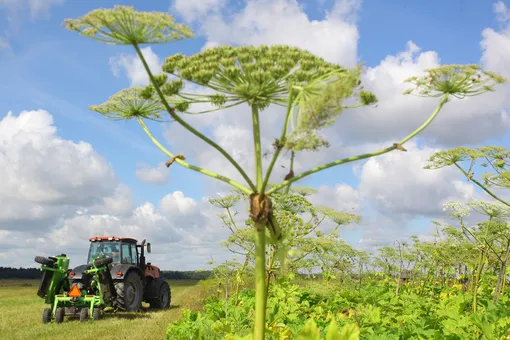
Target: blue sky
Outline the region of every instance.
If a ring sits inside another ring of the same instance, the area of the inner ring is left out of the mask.
[[[169,186],[160,188],[138,182],[134,174],[136,162],[156,163],[162,160],[159,152],[144,138],[135,122],[110,122],[86,108],[90,105],[101,103],[110,95],[130,84],[126,79],[113,77],[107,59],[123,52],[133,53],[130,47],[108,46],[67,31],[60,25],[64,19],[78,17],[97,7],[98,2],[68,1],[62,5],[53,7],[50,14],[32,21],[27,13],[19,13],[23,20],[16,29],[3,19],[0,24],[0,31],[9,32],[12,51],[1,50],[0,112],[4,114],[11,110],[16,115],[22,110],[43,108],[52,113],[60,135],[65,139],[76,141],[83,140],[92,144],[97,151],[111,162],[119,178],[132,188],[137,202],[156,200],[169,190],[181,190],[195,199],[201,196],[200,186],[197,182],[201,177],[178,168],[172,169],[172,177],[180,178]],[[457,0],[445,2],[438,0],[424,2],[403,0],[382,2],[374,0],[365,0],[359,14],[359,57],[369,66],[375,66],[387,55],[400,51],[408,40],[412,40],[425,50],[431,49],[437,51],[443,63],[478,63],[480,55],[480,32],[486,27],[497,27],[490,2]],[[178,52],[187,54],[198,52],[204,43],[204,38],[192,39],[162,46],[153,46],[153,50],[162,57]],[[355,179],[349,167],[332,169],[302,183],[314,186],[328,183],[332,177],[341,177],[346,183],[356,186]],[[101,1],[101,7],[110,7],[114,4],[131,5],[138,10],[169,11],[169,1],[151,1],[150,5],[144,1]],[[299,1],[311,19],[323,19],[325,10],[331,6],[331,1],[326,1],[321,9],[314,1]]]
[[[9,48],[0,48],[0,117],[11,111],[17,116],[21,110],[45,109],[52,114],[60,137],[77,142],[82,140],[87,142],[112,165],[119,180],[131,188],[137,206],[146,201],[156,203],[169,192],[180,191],[198,201],[204,194],[204,186],[211,180],[177,166],[171,168],[170,183],[162,187],[141,182],[135,175],[137,163],[147,163],[154,166],[167,159],[148,141],[136,122],[110,121],[87,109],[89,105],[102,103],[111,95],[130,84],[126,76],[115,77],[110,69],[109,58],[133,52],[132,48],[105,45],[64,29],[62,23],[64,19],[78,17],[99,6],[110,7],[116,4],[133,6],[138,10],[170,11],[171,1],[82,1],[68,0],[52,7],[47,13],[32,19],[27,9],[14,13],[0,6],[0,36],[8,40]],[[432,50],[438,53],[441,63],[480,64],[482,31],[489,26],[497,30],[503,25],[496,20],[492,1],[453,0],[449,1],[432,0],[428,1],[394,0],[388,1],[364,0],[357,14],[359,36],[357,56],[370,67],[376,67],[387,55],[394,55],[403,50],[410,39],[424,51]],[[358,189],[358,182],[351,165],[327,170],[300,183],[314,187],[344,183]],[[200,51],[206,41],[201,35],[195,38],[161,46],[152,46],[153,51],[162,58],[175,53],[191,54]],[[323,21],[326,11],[334,5],[332,0],[317,1],[299,1],[310,19]],[[429,223],[429,218],[419,217],[413,223],[413,229],[425,228]],[[245,1],[229,1],[229,11],[237,12],[245,6]],[[155,134],[161,136],[162,126],[149,124]],[[351,240],[359,239],[359,230],[348,234]],[[489,141],[508,146],[508,138],[501,140]],[[179,22],[184,19],[178,13],[173,12]]]

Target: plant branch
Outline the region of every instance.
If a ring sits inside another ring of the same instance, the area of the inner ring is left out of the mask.
[[[226,151],[213,141],[195,129],[178,116],[174,111],[169,105],[166,99],[161,90],[156,82],[152,73],[140,49],[137,44],[133,44],[134,47],[148,75],[150,80],[159,96],[162,103],[170,115],[179,123],[185,128],[198,137],[210,145],[218,151],[229,160],[229,161],[240,173],[246,181],[252,190],[255,191],[256,187],[247,175],[245,171],[241,167]]]
[[[171,158],[175,160],[175,162],[182,166],[187,168],[198,172],[213,178],[220,180],[229,184],[248,194],[252,192],[250,189],[235,181],[229,178],[211,171],[202,168],[197,166],[192,165],[177,157],[169,151],[163,146],[159,142],[152,134],[141,118],[137,117],[138,122],[151,140],[160,150]]]
[[[360,155],[342,159],[325,164],[321,166],[316,167],[304,172],[271,188],[266,194],[270,194],[287,186],[294,182],[299,180],[305,177],[326,169],[335,166],[363,159],[372,157],[386,153],[394,150],[402,146],[406,142],[415,136],[427,127],[433,120],[437,115],[442,108],[448,101],[448,97],[446,94],[441,100],[439,104],[429,118],[418,128],[406,137],[399,142],[390,147],[385,148],[377,151]]]
[[[509,203],[498,197],[494,194],[482,184],[467,173],[462,167],[457,164],[457,162],[453,162],[453,163],[467,178],[478,186],[482,189],[488,194],[495,199],[507,206],[510,207],[510,203]]]
[[[291,88],[289,95],[286,115],[280,138],[277,143],[284,145],[283,144],[286,137],[289,123],[290,117],[294,107],[293,102],[293,89]],[[277,159],[282,149],[282,145],[276,145],[276,150],[270,163],[267,171],[262,185],[261,192],[264,192]]]

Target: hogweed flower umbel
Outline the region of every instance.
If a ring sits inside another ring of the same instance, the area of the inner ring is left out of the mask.
[[[118,45],[161,44],[193,37],[191,30],[187,26],[175,23],[174,18],[166,13],[160,12],[143,12],[135,11],[133,7],[129,6],[120,6],[116,5],[113,9],[97,9],[90,12],[84,16],[77,19],[66,19],[63,24],[69,31],[76,31],[84,35],[104,43]]]
[[[89,109],[99,113],[110,119],[126,119],[126,120],[138,117],[148,119],[156,119],[162,117],[161,112],[165,110],[164,106],[152,96],[141,96],[144,90],[139,87],[131,87],[133,88],[124,89],[113,95],[104,103],[90,106]]]
[[[407,90],[404,94],[412,94],[424,97],[440,97],[446,95],[450,95],[460,99],[469,96],[475,96],[490,91],[494,91],[494,86],[507,82],[504,78],[492,72],[482,70],[481,66],[475,65],[444,65],[436,68],[424,70],[428,74],[421,77],[410,77],[405,81],[415,85],[416,88]]]

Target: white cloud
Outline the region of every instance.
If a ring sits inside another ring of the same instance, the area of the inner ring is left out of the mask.
[[[509,10],[502,1],[495,4],[495,11],[498,15],[504,26],[501,31],[497,31],[491,28],[484,29],[482,33],[483,39],[480,44],[483,51],[482,62],[484,66],[496,72],[498,72],[504,76],[510,78],[510,17]],[[508,100],[507,104],[510,103]]]
[[[246,2],[246,7],[236,13],[223,16],[218,14],[200,18],[200,31],[207,39],[206,46],[215,46],[221,44],[247,45],[274,44],[286,44],[309,50],[329,61],[342,64],[346,66],[354,66],[357,62],[357,42],[359,35],[356,25],[353,21],[360,2],[359,0],[337,0],[331,11],[321,20],[311,20],[296,0],[254,0]],[[186,15],[186,11],[180,13]]]
[[[494,3],[493,7],[496,14],[496,17],[498,21],[502,22],[506,22],[510,20],[510,11],[506,5],[503,1],[499,1],[495,3]]]
[[[145,86],[149,84],[147,73],[139,57],[136,55],[126,54],[124,53],[116,57],[111,57],[109,61],[110,67],[114,75],[118,78],[123,72],[128,78],[132,86]],[[160,58],[153,52],[151,46],[140,49],[151,71],[154,75],[162,73],[161,66],[162,64]]]
[[[197,207],[197,203],[193,199],[188,197],[184,197],[184,195],[181,191],[177,191],[173,193],[164,196],[160,202],[160,207],[163,212],[170,216],[177,214],[189,215],[190,213],[197,212],[195,209]]]
[[[318,193],[309,197],[309,201],[314,204],[326,206],[337,210],[338,211],[343,211],[349,213],[358,214],[362,204],[360,193],[355,189],[349,185],[343,184],[337,184],[333,187],[323,185],[318,188]]]
[[[136,177],[143,182],[148,183],[159,185],[167,184],[168,182],[169,170],[166,166],[164,162],[160,162],[157,167],[151,167],[146,164],[139,164],[136,173]]]
[[[228,0],[174,0],[171,7],[176,11],[187,21],[195,21],[202,18],[207,14],[214,13],[223,8]]]
[[[0,179],[0,200],[2,207],[0,214],[0,224],[8,228],[19,228],[23,221],[53,219],[66,212],[74,206],[91,206],[100,202],[102,198],[113,194],[118,184],[111,166],[99,155],[94,151],[91,145],[82,141],[77,143],[57,137],[52,117],[49,113],[43,110],[36,111],[24,111],[15,117],[10,111],[0,122]]]
[[[442,213],[442,204],[451,199],[460,199],[465,201],[474,198],[475,190],[472,184],[459,181],[460,174],[456,168],[445,168],[437,170],[427,170],[422,168],[427,164],[427,159],[439,149],[425,148],[419,149],[413,141],[406,145],[407,152],[391,152],[377,157],[371,158],[365,163],[361,171],[360,186],[361,195],[366,199],[374,201],[378,211],[395,215],[420,216],[435,216]]]

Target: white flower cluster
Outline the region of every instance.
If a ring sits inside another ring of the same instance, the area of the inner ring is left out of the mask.
[[[448,211],[446,210],[450,209],[453,211],[448,215],[450,216],[458,218],[465,217],[470,215],[470,210],[469,206],[463,203],[456,201],[449,201],[443,204],[443,211]]]

